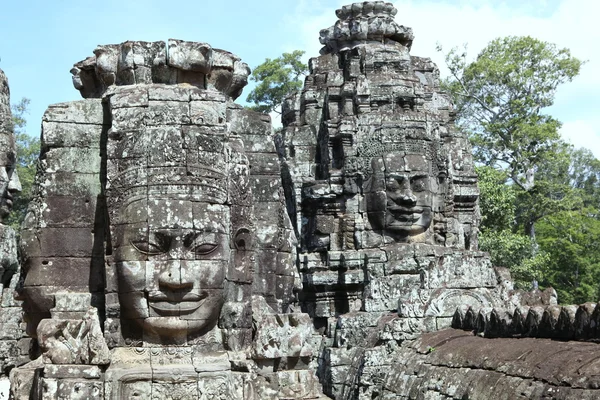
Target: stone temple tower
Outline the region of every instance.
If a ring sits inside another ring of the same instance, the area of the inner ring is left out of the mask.
[[[287,100],[283,112],[284,129],[280,139],[280,153],[284,161],[288,208],[301,242],[300,268],[304,275],[306,286],[315,290],[304,293],[306,305],[312,304],[317,318],[351,311],[383,311],[397,309],[397,295],[419,289],[496,287],[496,278],[487,258],[476,249],[479,217],[477,183],[468,138],[454,128],[452,103],[439,86],[439,71],[430,59],[409,55],[413,37],[412,29],[397,24],[394,20],[396,9],[389,2],[364,2],[346,6],[337,11],[338,20],[334,26],[321,31],[322,55],[310,60],[310,73],[301,92]],[[465,266],[464,271],[458,272],[456,264]]]
[[[396,339],[410,339],[422,332],[449,327],[457,306],[493,307],[509,301],[511,288],[492,267],[487,255],[478,251],[477,237],[479,220],[477,180],[467,137],[453,126],[453,104],[440,87],[438,67],[429,59],[410,55],[413,31],[393,21],[397,11],[391,3],[379,2],[352,3],[337,10],[338,21],[331,27],[320,31],[321,55],[310,60],[310,73],[301,92],[287,99],[282,112],[283,129],[278,141],[288,211],[300,240],[298,267],[303,280],[300,302],[302,307],[326,333],[332,346],[325,351],[322,376],[327,376],[326,393],[336,397],[353,384],[335,379],[362,365],[361,346],[368,348],[381,339],[381,332],[386,331]]]

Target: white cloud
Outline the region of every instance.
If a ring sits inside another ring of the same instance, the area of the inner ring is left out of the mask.
[[[435,51],[436,43],[441,43],[445,50],[468,43],[469,56],[475,57],[480,50],[494,38],[511,35],[527,35],[571,49],[573,55],[587,61],[578,77],[574,81],[559,88],[555,104],[548,112],[564,123],[562,131],[575,145],[588,147],[600,159],[600,126],[594,114],[600,109],[600,73],[600,45],[600,32],[596,16],[600,14],[600,2],[596,0],[561,0],[550,5],[547,0],[538,0],[509,4],[505,2],[464,0],[452,3],[429,0],[402,0],[393,2],[398,10],[396,22],[413,28],[415,39],[411,53],[415,55],[431,57],[440,67],[444,75],[443,56]],[[317,56],[321,46],[318,42],[318,30],[332,26],[336,20],[334,2],[332,8],[326,9],[322,7],[316,13],[310,11],[315,4],[315,0],[301,0],[288,22],[289,29],[298,33],[289,39],[289,49],[298,48],[306,50],[308,56]],[[587,132],[582,140],[578,131]],[[337,1],[338,6],[351,1]]]

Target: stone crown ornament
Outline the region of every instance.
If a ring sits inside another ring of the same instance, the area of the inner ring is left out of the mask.
[[[397,42],[410,49],[414,38],[412,29],[398,24],[393,20],[397,12],[392,3],[378,1],[374,2],[353,3],[337,10],[336,14],[339,19],[334,26],[320,31],[320,43],[325,46],[321,49],[321,55],[353,47],[366,42]]]
[[[187,83],[203,89],[217,90],[234,99],[240,95],[250,73],[248,65],[242,62],[239,57],[229,52],[213,48],[206,43],[169,39],[167,43],[162,41],[154,42],[130,41],[119,44],[97,46],[93,56],[75,64],[71,70],[74,85],[84,98],[101,98],[109,87],[139,84],[178,84]]]

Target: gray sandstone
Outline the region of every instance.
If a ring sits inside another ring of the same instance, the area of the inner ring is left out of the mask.
[[[15,196],[21,189],[19,178],[16,169],[16,150],[12,116],[10,106],[10,92],[7,78],[2,70],[0,70],[0,391],[5,391],[6,379],[9,371],[26,360],[29,346],[29,340],[21,327],[23,313],[20,302],[14,299],[14,294],[19,281],[20,269],[17,247],[17,237],[15,231],[5,223],[8,216],[11,211]]]
[[[235,105],[251,71],[236,55],[196,41],[134,42],[100,46],[71,70],[74,86],[85,99],[50,106],[42,119],[42,147],[33,193],[17,246],[15,232],[0,222],[0,271],[2,295],[0,310],[0,398],[9,374],[12,399],[327,399],[596,398],[600,305],[558,306],[554,290],[526,292],[514,290],[508,270],[492,267],[488,254],[478,251],[479,195],[468,139],[453,126],[453,104],[439,86],[439,68],[428,59],[410,55],[413,30],[396,23],[393,4],[377,1],[350,4],[337,11],[338,22],[320,32],[321,55],[310,60],[310,72],[301,91],[290,96],[283,105],[283,130],[274,136],[269,117]],[[12,195],[19,189],[14,171],[15,153],[6,80],[0,71],[0,184],[2,218],[9,214]]]

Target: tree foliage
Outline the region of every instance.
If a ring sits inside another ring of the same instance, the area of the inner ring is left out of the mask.
[[[566,147],[559,134],[560,122],[551,116],[543,113],[543,109],[553,104],[557,86],[572,80],[579,72],[582,62],[571,55],[569,49],[558,49],[555,45],[529,37],[517,37],[511,36],[494,40],[484,48],[473,62],[467,62],[466,51],[452,50],[444,57],[452,76],[443,83],[457,106],[457,123],[469,136],[474,149],[474,161],[504,171],[516,187],[522,190],[520,205],[520,221],[525,232],[535,242],[534,223],[544,216],[554,212],[572,209],[574,205],[570,186],[541,181],[535,178],[543,164],[549,165],[557,162],[568,163],[565,153]]]
[[[492,264],[496,266],[506,267],[510,270],[513,279],[517,288],[528,290],[533,289],[533,281],[546,285],[552,286],[547,278],[549,270],[548,263],[551,255],[543,251],[536,251],[531,239],[526,235],[515,233],[510,230],[503,230],[501,231],[490,231],[482,232],[479,238],[480,250],[490,252]]]
[[[24,98],[19,102],[11,106],[13,115],[14,129],[17,151],[17,163],[16,168],[22,187],[22,191],[16,197],[13,204],[13,210],[7,219],[7,223],[18,231],[27,211],[27,207],[32,197],[32,187],[36,172],[36,167],[38,158],[40,151],[40,143],[39,139],[29,136],[25,131],[26,120],[25,115],[28,111],[29,99]]]
[[[516,192],[512,186],[506,185],[507,177],[506,173],[487,166],[479,166],[475,168],[478,175],[478,181],[480,192],[479,201],[480,209],[482,216],[480,227],[481,231],[495,231],[512,230],[514,224]]]
[[[569,49],[558,49],[555,45],[529,37],[509,37],[494,39],[477,57],[475,61],[468,63],[466,53],[453,49],[445,57],[452,76],[446,83],[446,87],[452,95],[457,106],[458,124],[470,134],[476,161],[494,167],[499,166],[507,172],[514,183],[524,190],[529,190],[534,184],[534,178],[537,164],[544,161],[548,156],[554,154],[561,142],[559,132],[560,122],[551,116],[542,113],[542,109],[553,104],[557,87],[578,75],[583,62],[571,56]]]
[[[480,205],[482,216],[480,248],[489,252],[495,265],[509,267],[519,287],[529,288],[534,280],[542,286],[554,286],[561,302],[597,301],[600,291],[600,233],[600,162],[587,150],[576,150],[562,140],[559,133],[560,121],[544,112],[553,103],[557,87],[575,78],[583,64],[566,49],[529,37],[507,37],[494,40],[472,62],[468,62],[466,52],[453,49],[445,57],[452,76],[444,82],[444,87],[451,95],[457,107],[457,121],[459,128],[468,135],[472,143],[480,181]]]
[[[596,159],[589,149],[582,148],[573,150],[570,155],[570,162],[568,168],[568,184],[579,191],[584,207],[591,207],[596,209],[600,209],[600,160]]]
[[[539,240],[540,248],[549,255],[548,260],[548,273],[547,280],[557,291],[561,303],[582,303],[588,301],[597,301],[600,297],[600,221],[597,217],[598,209],[586,208],[575,211],[566,211],[549,216],[541,220],[538,224]]]
[[[246,101],[255,104],[249,108],[266,113],[277,112],[284,100],[289,94],[302,88],[302,82],[301,77],[307,74],[309,68],[301,61],[304,51],[296,50],[291,53],[284,53],[279,57],[272,59],[267,58],[264,62],[255,68],[252,73],[250,79],[258,83],[247,97]]]
[[[521,233],[514,232],[516,225],[517,198],[518,192],[513,185],[507,185],[508,178],[506,173],[487,166],[477,166],[476,170],[479,178],[479,186],[480,192],[479,201],[482,218],[480,226],[479,246],[481,250],[489,252],[493,265],[510,268],[517,287],[530,290],[532,281],[540,281],[544,276],[540,273],[544,268],[545,262],[548,257],[546,253],[535,252],[534,245],[529,237]]]

